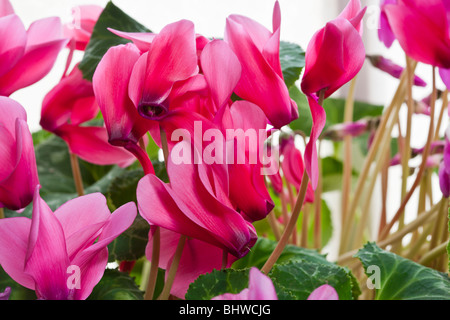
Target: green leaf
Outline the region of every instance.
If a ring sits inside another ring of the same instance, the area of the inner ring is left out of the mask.
[[[450,300],[450,279],[447,274],[441,273],[433,269],[418,264],[413,261],[381,249],[374,243],[369,243],[357,252],[356,257],[360,259],[364,267],[366,274],[369,278],[379,279],[379,284],[375,283],[376,297],[377,300]],[[380,272],[379,277],[375,277],[377,271]]]
[[[299,116],[296,120],[292,121],[289,125],[291,129],[295,131],[297,130],[302,132],[306,135],[309,136],[312,126],[312,117],[308,102],[306,97],[300,90],[297,86],[291,86],[289,90],[290,97],[296,102],[298,109]]]
[[[190,284],[189,288],[185,296],[186,300],[210,300],[215,297],[225,293],[231,293],[236,294],[248,287],[248,278],[249,269],[243,270],[226,269],[222,270],[214,270],[210,273],[199,276],[194,282]]]
[[[136,284],[134,280],[127,274],[114,269],[106,269],[104,274],[102,278],[99,283],[95,286],[91,294],[88,298],[88,300],[143,300],[143,293]]]
[[[45,130],[38,130],[40,131],[33,132],[32,134],[33,144],[35,148],[38,145],[42,142],[51,137],[52,135],[51,133]]]
[[[145,255],[145,251],[148,241],[148,235],[150,228],[148,222],[138,215],[132,225],[118,237],[108,245],[109,255],[109,261],[132,261],[137,260]]]
[[[11,289],[9,300],[35,300],[37,299],[36,295],[34,291],[24,287],[20,285],[16,282],[5,272],[0,265],[0,292],[2,292],[7,288],[5,287],[10,287]]]
[[[110,1],[106,6],[99,18],[94,28],[89,42],[86,48],[85,53],[79,67],[83,74],[84,78],[91,80],[97,66],[104,55],[110,47],[129,42],[129,40],[120,37],[107,30],[107,28],[111,28],[122,31],[129,32],[152,32],[147,28],[139,23],[125,13]]]
[[[275,265],[269,275],[273,281],[280,300],[290,299],[301,300],[306,300],[311,293],[317,288],[324,284],[328,284],[334,288],[338,294],[340,300],[353,300],[353,280],[345,269],[337,265],[329,264],[315,263],[301,260],[295,261],[296,260],[287,263]]]
[[[136,195],[136,191],[138,183],[144,175],[142,167],[137,169],[122,171],[118,176],[117,175],[108,187],[107,193],[109,202],[112,207],[116,209],[125,204],[132,201],[137,203]]]
[[[279,51],[280,58],[280,62],[285,83],[289,89],[299,78],[303,68],[305,65],[305,51],[298,45],[294,43],[284,41],[280,41],[280,53]]]

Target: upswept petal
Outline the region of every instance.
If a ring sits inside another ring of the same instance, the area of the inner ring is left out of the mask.
[[[298,116],[293,110],[293,103],[290,98],[288,90],[283,80],[271,66],[258,48],[259,39],[256,44],[250,34],[251,30],[245,29],[244,25],[237,22],[234,17],[229,17],[226,24],[225,41],[228,42],[240,61],[242,68],[242,76],[235,90],[236,94],[243,99],[253,102],[263,110],[272,125],[277,128],[289,123]]]
[[[215,103],[217,109],[221,108],[229,99],[241,76],[241,65],[237,57],[226,42],[222,40],[213,40],[206,45],[203,50],[200,58],[201,66]]]
[[[386,15],[390,26],[392,30],[404,51],[413,59],[420,62],[443,68],[450,68],[450,52],[449,23],[447,20],[446,8],[441,0],[432,0],[424,2],[402,1],[398,0],[398,4],[391,4],[383,6],[383,11]]]
[[[9,0],[0,0],[0,17],[6,16],[12,14],[14,14],[14,10]]]
[[[0,76],[1,76],[11,69],[20,59],[24,55],[27,39],[27,34],[24,26],[21,20],[17,15],[13,14],[2,17],[0,12],[0,39],[3,39],[0,43]]]
[[[174,82],[186,79],[198,72],[196,44],[194,26],[192,22],[187,20],[180,20],[180,21],[167,25],[154,38],[148,55],[145,78],[140,80],[145,82],[140,100],[140,104],[149,105],[158,104],[165,100],[170,92]]]
[[[27,253],[25,263],[25,272],[32,276],[36,284],[36,293],[39,299],[59,300],[67,298],[69,294],[67,284],[67,269],[70,264],[66,249],[66,245],[63,228],[54,214],[45,202],[39,197],[39,187],[36,187],[35,196],[33,202],[33,212]]]

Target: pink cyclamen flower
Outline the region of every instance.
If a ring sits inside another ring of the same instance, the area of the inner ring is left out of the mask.
[[[389,74],[395,78],[399,79],[401,76],[405,68],[402,67],[396,64],[391,60],[379,55],[370,55],[372,56],[367,56],[367,57],[373,66]],[[415,75],[413,81],[414,85],[422,87],[424,87],[427,85],[425,81],[419,77]]]
[[[35,188],[39,183],[32,137],[27,124],[27,117],[25,109],[17,102],[9,98],[0,96],[0,162],[2,165],[0,172],[0,207],[5,207],[12,210],[18,210],[24,208],[32,201]]]
[[[225,165],[207,165],[202,162],[196,165],[193,159],[199,159],[198,151],[188,142],[182,141],[177,144],[179,148],[173,148],[169,156],[167,167],[170,184],[166,184],[154,175],[147,175],[140,180],[137,189],[137,199],[140,214],[151,224],[209,243],[225,250],[237,257],[241,257],[247,254],[256,241],[256,233],[254,228],[231,204],[228,194],[228,173]],[[186,160],[178,152],[190,155]]]
[[[251,267],[249,273],[249,287],[236,294],[226,293],[213,298],[211,300],[278,300],[277,294],[275,288],[271,279],[260,271],[255,267]],[[335,289],[329,285],[325,284],[317,288],[308,296],[307,300],[339,300],[338,295]]]
[[[6,287],[4,291],[2,292],[0,292],[0,300],[9,300],[10,295],[11,293],[11,289],[10,287]]]
[[[72,8],[72,14],[73,20],[69,23],[64,24],[64,33],[66,37],[71,39],[71,43],[75,43],[74,44],[75,49],[84,51],[89,41],[95,25],[99,17],[103,10],[103,7],[95,5],[83,5]]]
[[[305,163],[307,172],[312,182],[312,187],[316,189],[318,178],[318,168],[316,142],[325,125],[326,115],[323,109],[319,104],[317,97],[321,91],[325,99],[346,83],[355,77],[363,65],[365,58],[365,50],[361,35],[362,30],[361,21],[365,12],[365,8],[361,10],[360,0],[351,0],[341,14],[335,19],[327,23],[325,27],[316,32],[308,45],[306,52],[305,71],[301,83],[302,91],[307,95],[313,119],[313,126],[311,132],[310,139],[305,151]]]
[[[168,113],[169,106],[166,100],[176,82],[185,80],[193,76],[198,73],[198,61],[195,32],[193,22],[186,20],[182,20],[165,26],[154,38],[151,43],[150,50],[142,54],[136,63],[130,76],[129,95],[140,115],[147,119],[154,120],[158,120],[164,117]]]
[[[90,126],[82,125],[86,122],[95,118],[100,110],[95,98],[92,83],[84,78],[77,64],[69,74],[64,76],[61,80],[44,98],[42,107],[40,124],[44,129],[57,135],[66,141],[71,152],[86,161],[100,165],[105,165],[116,164],[122,167],[126,167],[135,161],[134,155],[120,147],[114,146],[108,143],[108,136],[106,128],[102,126]]]
[[[299,117],[296,103],[290,98],[289,93],[284,81],[279,58],[281,16],[279,3],[276,0],[273,12],[273,28],[272,32],[257,22],[244,16],[238,15],[230,15],[227,19],[225,34],[224,39],[230,46],[237,56],[242,66],[242,75],[236,87],[235,92],[240,98],[251,102],[259,106],[265,113],[271,125],[279,129]]]
[[[386,16],[390,26],[396,38],[401,46],[408,56],[417,61],[441,68],[450,68],[450,43],[449,24],[447,11],[448,5],[446,0],[430,0],[424,1],[402,0],[398,0],[396,4],[387,4],[382,7],[382,11]]]
[[[111,242],[131,225],[137,214],[135,203],[131,202],[122,206],[111,214],[104,196],[98,192],[70,200],[53,212],[39,195],[39,190],[37,186],[33,203],[32,219],[21,217],[8,218],[0,220],[0,241],[9,245],[0,247],[0,264],[13,280],[25,287],[35,291],[38,299],[57,300],[84,300],[89,296],[92,290],[102,277],[108,261],[108,252],[107,245]]]
[[[35,21],[26,30],[21,20],[14,12],[8,0],[2,0],[0,8],[0,33],[2,36],[0,40],[0,95],[7,96],[20,89],[33,84],[46,76],[53,66],[58,55],[61,50],[66,44],[68,39],[63,36],[62,27],[60,19],[56,17],[46,18]]]

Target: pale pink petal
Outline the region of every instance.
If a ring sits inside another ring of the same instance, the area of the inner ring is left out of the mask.
[[[0,39],[2,39],[0,42],[0,76],[1,76],[11,69],[20,59],[23,55],[25,51],[27,36],[25,28],[20,18],[14,14],[13,14],[0,18]]]
[[[325,284],[317,288],[311,293],[307,299],[308,300],[340,300],[336,291],[332,286],[328,285]]]
[[[45,202],[39,197],[39,188],[36,188],[35,197],[33,203],[33,214],[27,253],[25,263],[25,272],[32,276],[36,283],[36,293],[38,298],[54,300],[67,299],[68,295],[68,289],[66,281],[67,275],[67,267],[70,265],[67,253],[63,228],[54,214]]]

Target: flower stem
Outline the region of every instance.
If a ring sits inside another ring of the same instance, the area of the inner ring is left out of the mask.
[[[303,175],[302,182],[300,188],[299,194],[296,202],[291,216],[287,225],[279,241],[278,242],[276,247],[262,268],[261,267],[261,272],[268,274],[280,256],[285,247],[288,243],[290,237],[296,225],[306,194],[307,188],[309,182],[309,178],[305,170]]]
[[[363,167],[359,175],[355,191],[348,210],[346,214],[346,220],[342,227],[341,237],[340,252],[341,254],[347,251],[347,248],[351,233],[352,223],[354,222],[355,212],[360,200],[365,182],[369,173],[372,163],[378,151],[380,146],[384,140],[383,138],[388,134],[390,135],[393,126],[396,121],[392,121],[389,129],[386,129],[387,126],[392,114],[399,116],[398,115],[398,110],[404,101],[405,93],[405,88],[406,72],[404,72],[401,77],[399,85],[391,103],[382,117],[378,128],[368,154],[364,161]]]
[[[352,158],[352,136],[347,134],[344,138],[344,159],[343,166],[342,189],[342,198],[341,217],[342,225],[345,221],[345,215],[348,210],[348,206],[350,198],[351,184]],[[356,82],[356,77],[351,80],[349,91],[346,102],[345,106],[344,117],[344,123],[349,123],[353,121],[354,101]]]
[[[4,210],[3,206],[1,209],[0,207],[0,219],[6,218],[5,217]]]
[[[297,198],[294,206],[289,220],[277,245],[261,269],[262,273],[268,274],[280,256],[287,244],[293,232],[296,227],[299,216],[305,199],[309,180],[306,169],[303,174],[302,180]],[[325,90],[321,90],[319,93],[319,99],[318,101],[319,105],[323,105]]]
[[[321,140],[319,140],[318,145],[318,182],[317,187],[315,191],[314,206],[314,246],[317,250],[321,250],[321,226],[322,194],[323,183],[322,180],[322,160],[320,157],[321,144]]]
[[[156,285],[157,278],[159,266],[160,252],[160,227],[156,226],[152,236],[152,255],[151,259],[150,270],[144,298],[146,300],[152,300],[153,298]]]
[[[413,185],[403,200],[398,210],[394,216],[389,224],[387,225],[382,234],[382,238],[386,237],[390,230],[398,219],[400,218],[408,202],[421,180],[423,173],[426,168],[426,161],[428,157],[430,151],[430,147],[432,140],[434,136],[434,117],[435,113],[436,93],[436,71],[434,66],[433,69],[433,92],[430,107],[430,122],[428,135],[426,145],[422,154],[422,162]]]
[[[403,237],[409,233],[414,231],[436,215],[439,208],[439,204],[432,206],[429,211],[423,213],[416,219],[408,224],[401,230],[397,231],[385,239],[377,241],[377,245],[381,248],[383,248],[387,246],[402,240]],[[341,255],[339,257],[337,260],[337,263],[342,264],[352,259],[355,254],[357,253],[358,249],[352,250]]]
[[[170,267],[168,273],[164,287],[159,297],[158,296],[158,300],[167,300],[169,297],[170,293],[176,274],[181,258],[183,250],[186,240],[186,236],[182,235],[181,235]]]
[[[419,260],[419,264],[426,265],[438,258],[442,255],[446,253],[447,248],[448,244],[448,242],[449,241],[441,243],[439,246],[436,247],[432,250],[428,252]]]
[[[411,60],[407,55],[406,59],[408,84],[407,87],[407,115],[406,130],[403,142],[402,159],[402,175],[401,196],[401,200],[403,200],[406,194],[407,190],[407,182],[409,175],[409,162],[411,155],[411,137],[413,109],[413,101],[412,90],[414,78],[414,73],[411,66]],[[404,210],[399,219],[399,228],[401,229],[404,224]],[[401,247],[400,245],[395,251],[399,254]]]
[[[79,163],[77,155],[70,153],[70,159],[74,181],[77,193],[80,197],[84,195],[84,191],[81,173],[79,165]]]

